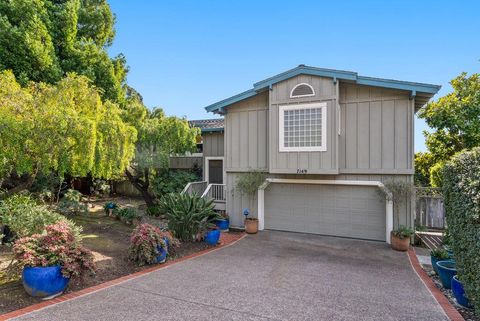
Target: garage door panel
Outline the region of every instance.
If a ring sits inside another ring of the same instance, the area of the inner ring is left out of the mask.
[[[375,187],[354,186],[295,184],[271,184],[265,192],[265,228],[271,229],[329,235],[380,240],[385,240],[385,202],[379,198]]]

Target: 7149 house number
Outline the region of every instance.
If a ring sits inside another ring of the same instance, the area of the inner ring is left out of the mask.
[[[306,174],[307,173],[307,169],[297,169],[297,174]]]

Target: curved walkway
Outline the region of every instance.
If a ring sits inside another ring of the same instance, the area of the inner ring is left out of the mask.
[[[426,320],[439,321],[448,320],[441,308],[412,269],[406,254],[393,251],[384,243],[362,241],[282,232],[270,231],[248,236],[236,244],[202,256],[170,266],[100,291],[19,317],[14,320],[83,320],[264,320],[413,320],[417,321]]]

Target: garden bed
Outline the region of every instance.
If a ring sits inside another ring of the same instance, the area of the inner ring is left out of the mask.
[[[462,316],[466,321],[480,321],[479,317],[475,315],[474,310],[466,308],[456,303],[455,297],[450,289],[445,289],[442,284],[437,274],[433,270],[432,265],[422,265],[421,266],[432,280],[435,285],[443,294],[447,298],[451,304]],[[419,252],[425,255],[428,255],[429,251],[425,249],[421,248],[417,248],[414,250],[418,253]]]
[[[86,276],[82,279],[72,279],[65,293],[73,292],[139,271],[152,266],[139,267],[128,259],[129,238],[134,226],[127,225],[118,220],[105,216],[103,209],[104,200],[97,202],[93,202],[89,209],[89,214],[72,218],[77,224],[83,227],[83,244],[88,248],[93,251],[97,268],[96,274]],[[42,301],[31,297],[25,291],[20,280],[6,280],[4,271],[11,259],[11,252],[9,246],[1,245],[0,250],[0,267],[1,271],[0,290],[0,314],[10,312]],[[203,242],[182,243],[176,251],[175,257],[169,258],[169,260],[174,260],[212,247]],[[139,204],[136,200],[114,199],[118,203],[124,205],[128,203],[138,208]],[[145,220],[149,223],[159,226],[165,226],[164,221],[147,217]],[[241,233],[230,233],[232,237]]]

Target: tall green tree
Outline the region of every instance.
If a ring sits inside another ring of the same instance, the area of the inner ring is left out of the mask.
[[[26,86],[29,81],[42,82],[53,84],[59,81],[69,72],[87,76],[101,91],[102,99],[122,103],[125,96],[126,62],[123,54],[111,59],[105,50],[112,42],[115,36],[114,23],[115,19],[106,0],[0,0],[0,70],[12,70],[21,86]]]
[[[427,172],[431,175],[436,173],[431,173],[431,169],[434,165],[446,162],[456,153],[465,149],[472,149],[473,147],[480,146],[480,74],[476,73],[469,76],[464,72],[450,82],[453,88],[452,92],[427,105],[419,111],[419,117],[425,119],[426,123],[434,130],[431,132],[424,131],[428,153],[421,155],[421,161],[422,171],[425,176]]]
[[[108,101],[103,103],[97,90],[86,77],[69,74],[55,85],[40,83],[31,83],[26,87],[21,87],[11,71],[0,72],[0,179],[7,177],[12,173],[28,175],[26,182],[9,191],[9,195],[29,186],[38,173],[54,172],[61,177],[67,174],[74,176],[86,176],[90,173],[93,177],[108,178],[117,177],[123,173],[133,158],[136,138],[136,129],[122,120],[122,110],[115,104]]]
[[[133,90],[132,95],[128,97],[125,105],[123,117],[128,122],[136,128],[138,133],[138,137],[135,150],[135,156],[130,166],[125,172],[126,176],[133,185],[142,195],[147,205],[152,207],[155,198],[151,191],[151,181],[154,175],[169,166],[169,156],[173,154],[182,154],[196,149],[196,138],[199,133],[198,128],[191,128],[186,119],[172,116],[166,116],[163,110],[159,108],[148,110],[141,101],[141,96]]]

